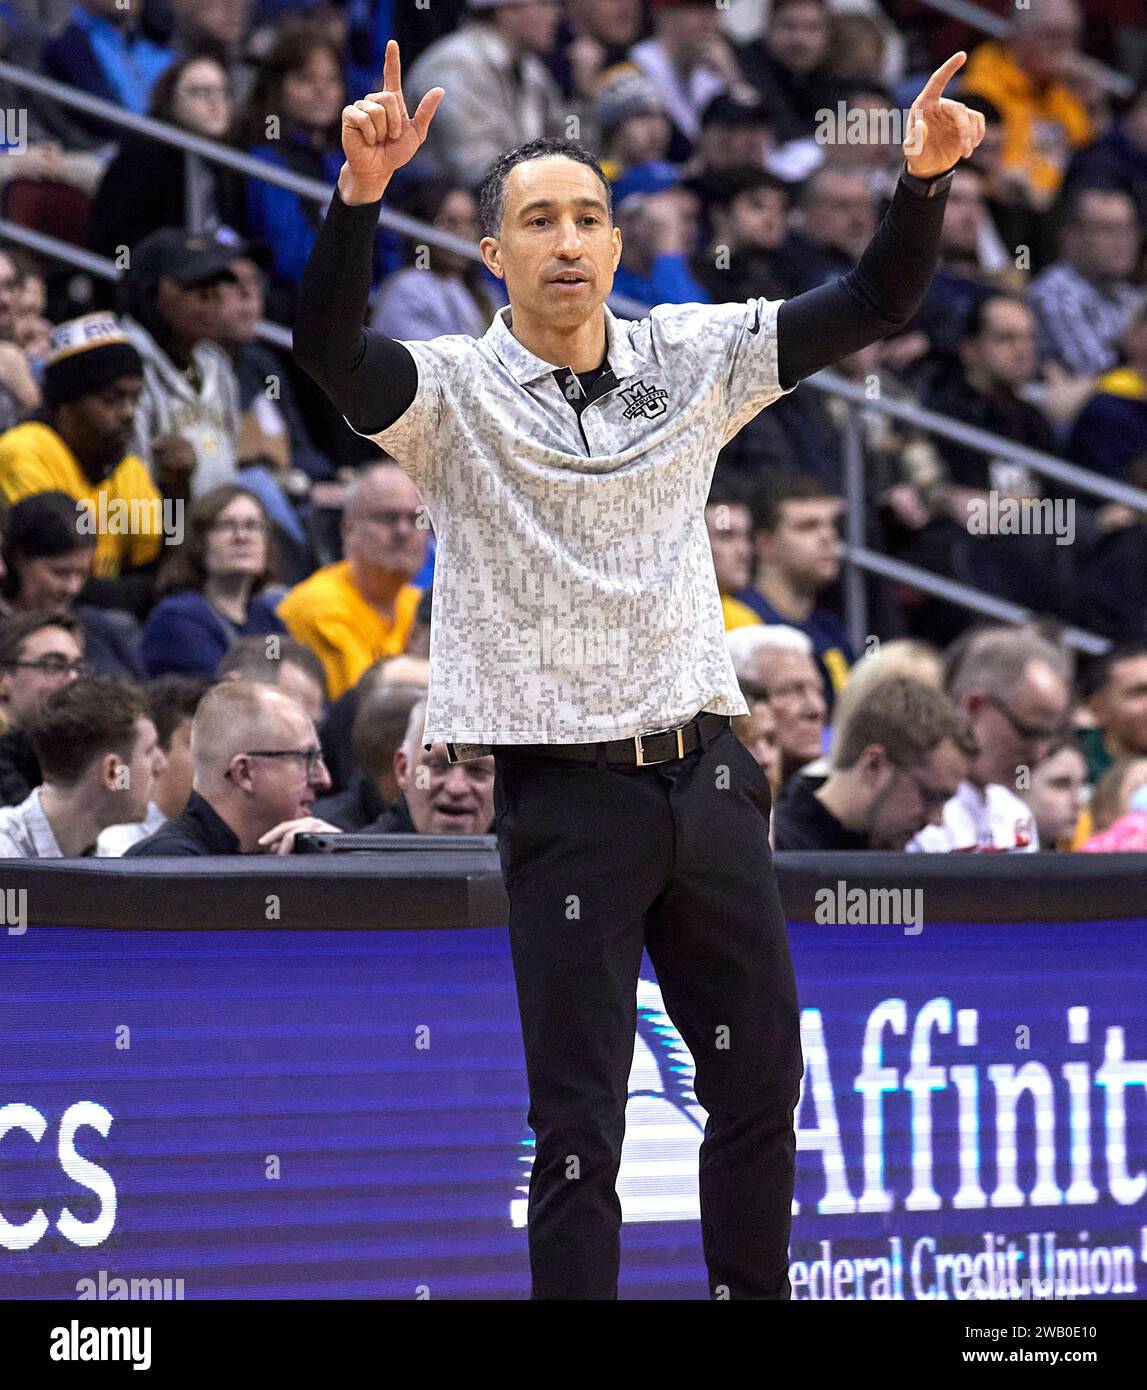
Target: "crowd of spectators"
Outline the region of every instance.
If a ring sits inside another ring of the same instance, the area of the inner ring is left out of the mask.
[[[259,0],[10,0],[0,5],[0,57],[287,173],[332,185],[340,167],[340,109],[378,85],[386,39],[400,39],[409,109],[433,85],[447,90],[425,147],[392,183],[386,204],[468,244],[479,239],[478,185],[499,154],[540,134],[579,139],[602,160],[623,240],[617,313],[633,316],[658,303],[788,298],[851,270],[878,225],[901,168],[901,116],[929,71],[959,45],[970,52],[955,93],[986,117],[987,137],[951,187],[936,278],[913,323],[839,366],[870,403],[857,410],[805,383],[745,426],[719,455],[706,515],[732,660],[750,712],[734,723],[773,787],[777,849],[1057,850],[1147,848],[1147,508],[1087,493],[1072,480],[881,412],[882,401],[908,402],[1133,488],[1147,487],[1147,36],[1131,1],[1111,0],[1095,24],[1075,0],[1008,7],[1009,32],[991,40],[907,0],[437,0],[431,7]],[[405,473],[352,431],[261,325],[285,325],[324,209],[305,194],[178,151],[105,118],[6,85],[0,210],[109,260],[117,278],[88,275],[7,243],[0,254],[0,855],[290,853],[297,832],[482,833],[493,829],[493,759],[451,764],[443,746],[422,746],[432,607],[433,521]],[[478,260],[380,225],[369,323],[395,338],[484,333],[506,296]],[[841,576],[846,460],[857,438],[865,456],[863,515],[851,521],[869,549],[1031,610],[1031,622],[1003,626],[908,578],[864,580],[870,634],[847,630]],[[1071,527],[980,525],[1008,502]],[[1075,624],[1112,645],[1085,661],[1063,635]],[[1112,84],[1098,60],[1132,79]]]

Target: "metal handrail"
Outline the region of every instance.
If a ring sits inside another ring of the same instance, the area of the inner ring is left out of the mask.
[[[150,137],[203,159],[294,193],[307,200],[325,206],[332,196],[333,185],[297,174],[239,152],[228,146],[168,123],[127,111],[113,103],[5,62],[0,62],[0,80],[37,93],[61,104],[100,118],[110,124]],[[481,260],[481,255],[473,243],[407,216],[383,205],[379,214],[380,224],[406,235],[415,236],[474,260]]]
[[[5,62],[0,62],[0,80],[36,93],[120,127],[183,150],[188,163],[188,186],[192,184],[190,165],[199,158],[291,192],[324,208],[332,197],[334,186],[278,167],[239,152],[226,145],[156,119],[127,111],[113,103]],[[400,233],[452,252],[482,265],[481,251],[471,242],[401,213],[383,204],[379,210],[379,224]],[[609,304],[620,313],[643,317],[650,307],[617,293],[609,298]]]
[[[1123,504],[1137,511],[1147,513],[1147,492],[1061,460],[1053,456],[928,409],[910,401],[869,397],[864,389],[829,368],[805,379],[808,384],[823,392],[838,396],[862,409],[870,409],[951,441],[1023,466],[1084,492]]]
[[[122,272],[111,259],[72,245],[4,218],[0,218],[0,236],[47,256],[67,262],[100,278],[114,282],[122,278]],[[289,351],[292,347],[292,333],[286,327],[268,320],[259,320],[256,333],[264,340]]]
[[[937,574],[862,546],[846,544],[839,551],[844,559],[859,569],[908,584],[917,589],[1002,622],[1019,624],[1031,621],[1039,616],[1035,611],[1018,604]],[[1112,645],[1109,640],[1087,630],[1069,625],[1058,635],[1065,644],[1089,655],[1101,655]],[[864,650],[863,640],[858,647],[854,641],[854,650]],[[848,635],[853,639],[851,628]]]
[[[1012,27],[1008,19],[969,0],[920,0],[925,6],[954,18],[996,38],[1005,38]],[[1083,67],[1107,90],[1120,97],[1128,97],[1134,89],[1134,83],[1124,75],[1085,55],[1081,55]]]
[[[1132,488],[909,402],[870,398],[862,388],[829,369],[805,379],[816,389],[841,397],[848,405],[845,429],[845,465],[849,528],[843,552],[846,561],[845,586],[849,631],[858,650],[866,637],[866,602],[860,570],[896,577],[972,610],[1017,623],[1032,618],[1032,612],[981,591],[870,551],[863,544],[864,454],[859,425],[859,409],[874,410],[930,433],[1019,464],[1078,489],[1147,512],[1147,491]],[[276,167],[165,122],[128,112],[108,101],[0,61],[0,79],[182,150],[190,164],[202,158],[289,191],[324,206],[334,190],[324,183]],[[107,280],[117,281],[122,273],[112,260],[0,217],[0,235]],[[379,223],[479,262],[482,256],[473,243],[381,206]],[[1084,651],[1103,651],[1110,645],[1103,637],[1070,627],[1063,634],[1065,642]],[[260,337],[288,350],[293,346],[290,329],[263,319],[256,328]],[[645,317],[649,307],[617,294],[608,300],[619,312]]]
[[[828,369],[805,380],[817,389],[844,397],[848,406],[845,424],[845,475],[847,499],[847,540],[841,551],[845,561],[845,602],[849,633],[855,650],[863,650],[867,636],[866,599],[861,571],[872,572],[900,580],[963,607],[1006,621],[1021,622],[1033,618],[1032,612],[961,583],[937,576],[919,567],[881,556],[863,546],[864,463],[859,418],[860,409],[873,409],[974,447],[987,449],[1003,458],[1011,456],[1036,468],[1068,469],[1072,477],[1079,475],[1083,488],[1147,510],[1147,494],[1067,465],[1038,452],[907,403],[868,398],[864,390]],[[113,282],[122,274],[112,260],[0,218],[0,235]],[[1111,644],[1096,634],[1069,627],[1063,634],[1065,643],[1085,652],[1100,653]],[[264,320],[256,327],[261,338],[290,351],[293,334],[284,326]]]

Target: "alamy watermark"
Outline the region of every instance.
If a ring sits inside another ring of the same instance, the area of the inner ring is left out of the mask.
[[[24,154],[28,147],[28,110],[23,108],[0,108],[0,149],[9,154]]]
[[[27,889],[9,889],[0,890],[0,925],[6,926],[8,935],[16,936],[25,934],[27,927]]]
[[[814,138],[819,145],[876,145],[901,146],[908,156],[920,153],[923,147],[923,123],[913,123],[910,109],[853,107],[841,99],[834,108],[821,108],[816,112]]]
[[[816,890],[814,920],[819,924],[903,925],[905,935],[914,936],[922,933],[922,888],[849,888],[845,880],[838,880],[835,886]]]
[[[1015,497],[992,490],[983,498],[975,498],[967,506],[967,529],[971,535],[1054,535],[1056,545],[1071,545],[1075,538],[1075,499]]]
[[[109,1275],[108,1270],[100,1269],[95,1277],[85,1277],[78,1280],[76,1286],[77,1300],[117,1301],[121,1300],[140,1301],[179,1301],[185,1298],[183,1278],[133,1277],[129,1279],[121,1276]]]
[[[185,502],[179,498],[111,498],[101,491],[94,507],[86,500],[77,501],[77,532],[86,535],[163,535],[166,544],[182,544],[185,532]]]

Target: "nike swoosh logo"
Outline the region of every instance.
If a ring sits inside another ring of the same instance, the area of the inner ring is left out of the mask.
[[[753,323],[749,326],[748,331],[751,333],[756,334],[760,328],[760,311],[758,306],[755,312]]]

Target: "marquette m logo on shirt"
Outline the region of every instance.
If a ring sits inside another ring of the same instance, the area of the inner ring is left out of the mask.
[[[641,416],[651,420],[665,413],[668,394],[664,388],[646,385],[642,379],[633,386],[619,393],[626,404],[624,418],[628,420]]]

